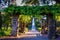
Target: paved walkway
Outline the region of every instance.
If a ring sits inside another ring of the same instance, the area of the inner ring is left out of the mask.
[[[18,38],[8,38],[0,39],[1,40],[49,40],[47,37],[43,36],[37,36],[35,37],[30,37]],[[60,38],[56,38],[58,39],[52,39],[55,40],[60,40]]]
[[[1,40],[48,40],[48,38],[47,37],[39,36],[33,36],[35,37],[30,37],[18,38],[10,38],[0,39]]]
[[[41,35],[39,33],[33,33],[33,36],[32,33],[26,33],[26,34],[24,34],[23,36],[25,36],[25,37],[17,37],[17,38],[4,38],[4,39],[0,39],[0,40],[49,40],[46,35]],[[54,39],[54,40],[60,40],[60,38],[57,39]],[[22,35],[21,35],[22,36]]]

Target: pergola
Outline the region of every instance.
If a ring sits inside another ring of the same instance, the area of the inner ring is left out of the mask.
[[[18,19],[19,15],[23,14],[24,15],[46,15],[47,17],[48,23],[47,21],[48,24],[47,25],[49,30],[48,31],[48,37],[50,38],[54,37],[56,32],[55,33],[56,28],[55,23],[56,25],[55,21],[55,17],[56,15],[60,15],[60,6],[57,4],[56,4],[52,6],[12,6],[12,5],[7,8],[3,11],[6,11],[4,12],[11,15],[9,16],[13,16],[13,18],[18,17],[15,19]]]
[[[48,24],[47,24],[49,29],[48,32],[48,37],[51,38],[54,36],[55,36],[55,32],[56,28],[55,23],[55,17],[56,15],[60,15],[60,5],[58,4],[54,4],[56,5],[48,6],[12,6],[12,5],[7,8],[6,7],[4,11],[5,13],[3,14],[9,14],[9,16],[13,16],[13,19],[11,20],[14,20],[14,17],[18,22],[19,15],[23,14],[24,15],[46,15],[47,16]],[[16,28],[18,27],[17,25]],[[15,33],[15,30],[12,31],[14,31]],[[16,34],[15,35],[18,33],[16,32]],[[1,16],[1,12],[0,14]],[[13,26],[13,28],[14,28],[14,27]],[[51,31],[51,29],[52,29],[52,30]],[[16,30],[17,31],[19,30]]]

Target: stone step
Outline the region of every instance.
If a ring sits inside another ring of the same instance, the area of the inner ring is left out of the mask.
[[[24,34],[42,34],[39,32],[27,32]]]
[[[42,36],[43,35],[39,32],[25,32],[24,36],[25,35],[38,35]]]

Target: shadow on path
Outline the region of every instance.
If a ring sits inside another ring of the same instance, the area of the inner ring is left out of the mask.
[[[49,40],[46,36],[42,36],[38,35],[36,36],[30,37],[18,38],[8,38],[0,39],[1,40]],[[59,38],[53,40],[60,40],[60,36]]]

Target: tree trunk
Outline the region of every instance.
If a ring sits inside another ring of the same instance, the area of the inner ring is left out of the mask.
[[[8,26],[9,22],[8,24],[7,22],[6,27],[8,30],[9,24]]]
[[[2,20],[1,11],[0,13],[0,30],[2,26]]]
[[[26,27],[26,23],[22,23],[22,33],[24,33]]]
[[[56,31],[55,22],[55,21],[53,17],[53,14],[49,14],[47,15],[48,25],[48,38],[51,39],[55,37],[55,32],[56,34],[55,29]]]
[[[25,23],[24,26],[24,31],[25,33],[25,29],[27,25],[27,23]]]
[[[22,23],[22,34],[24,31],[24,23]]]
[[[42,19],[42,34],[45,34],[46,23],[46,19]]]

